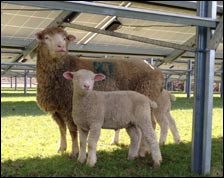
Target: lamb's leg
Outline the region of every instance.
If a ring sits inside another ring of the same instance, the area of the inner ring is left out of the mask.
[[[96,163],[97,159],[96,152],[97,143],[99,139],[100,135],[101,128],[96,128],[92,129],[90,128],[88,140],[88,156],[86,164],[90,166],[90,167],[94,167]]]
[[[85,131],[80,128],[79,127],[79,132],[80,146],[80,150],[78,158],[78,160],[80,163],[84,163],[86,159],[86,144],[88,133],[88,131]]]
[[[130,143],[128,155],[128,160],[132,160],[136,158],[137,156],[138,158],[138,152],[140,144],[141,138],[141,132],[139,128],[133,127],[128,127],[130,128],[126,128],[126,130],[128,134],[130,137]]]
[[[158,141],[157,142],[157,137],[155,131],[152,126],[151,119],[150,121],[147,117],[146,119],[145,117],[144,122],[139,123],[139,126],[142,132],[142,138],[143,136],[146,142],[147,142],[150,147],[151,155],[152,153],[152,158],[154,162],[153,165],[159,167],[162,160],[162,158]]]
[[[117,130],[116,129],[113,137],[113,138],[111,142],[111,144],[119,144],[119,135],[120,129]]]
[[[167,112],[165,113],[161,111],[162,112],[156,112],[155,114],[158,124],[159,122],[160,128],[160,137],[159,141],[160,145],[164,145],[165,144],[168,132],[169,124],[168,126],[169,122],[168,124],[168,118],[166,116]]]
[[[171,115],[169,111],[167,114],[167,116],[168,120],[170,129],[172,133],[175,143],[178,144],[180,143],[180,138],[179,133],[177,129],[175,121]]]
[[[142,137],[140,146],[139,151],[139,156],[141,157],[145,157],[147,153],[150,154],[150,150],[149,146],[145,140],[144,137]]]
[[[77,127],[74,123],[72,119],[72,117],[68,116],[69,117],[66,124],[67,124],[71,137],[72,145],[72,150],[70,154],[69,155],[70,158],[73,158],[79,151],[78,144]]]
[[[63,119],[59,114],[55,112],[55,113],[52,114],[52,118],[54,119],[57,124],[59,128],[60,134],[60,145],[57,151],[58,152],[62,151],[60,152],[62,152],[66,151],[67,147],[66,136],[66,125]]]

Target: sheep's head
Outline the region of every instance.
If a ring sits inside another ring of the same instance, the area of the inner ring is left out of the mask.
[[[82,69],[75,72],[67,72],[63,73],[64,78],[68,79],[69,80],[73,80],[73,85],[74,85],[83,91],[88,92],[93,90],[95,80],[96,81],[101,81],[105,79],[105,75],[100,73],[96,74],[91,71],[83,69]]]
[[[66,54],[67,54],[69,41],[70,42],[75,40],[75,36],[71,35],[68,35],[66,31],[59,27],[50,27],[52,28],[48,28],[40,32],[36,33],[36,38],[41,46],[43,46],[43,48],[48,55],[53,58],[59,58]]]

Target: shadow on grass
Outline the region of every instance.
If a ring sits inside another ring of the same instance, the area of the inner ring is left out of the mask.
[[[172,110],[179,109],[193,109],[194,105],[194,99],[193,97],[188,99],[189,98],[181,97],[176,97],[176,101],[172,102]],[[223,108],[223,99],[217,97],[213,97],[213,108]]]
[[[182,143],[178,145],[169,144],[171,145],[165,145],[161,147],[162,157],[163,155],[163,161],[160,168],[153,168],[149,166],[152,157],[148,154],[146,158],[139,158],[132,161],[128,161],[127,158],[128,148],[123,146],[116,149],[112,152],[102,151],[98,151],[97,154],[98,159],[95,168],[90,168],[84,164],[80,164],[77,160],[77,156],[72,159],[68,159],[67,154],[58,154],[52,157],[43,158],[35,157],[37,158],[19,159],[14,161],[10,160],[5,161],[1,163],[1,177],[24,176],[32,177],[47,176],[53,177],[76,176],[82,177],[97,176],[102,176],[107,177],[112,176],[116,177],[125,176],[129,177],[132,176],[138,177],[149,176],[171,176],[176,177],[197,176],[196,174],[192,174],[190,170],[191,154],[191,143]],[[222,177],[223,173],[223,140],[222,138],[212,139],[212,157],[211,174],[207,176],[218,176]]]
[[[1,102],[1,117],[8,116],[30,116],[28,115],[35,116],[47,114],[40,110],[35,101],[25,101],[7,102],[3,102],[5,101]]]
[[[1,93],[1,97],[6,97],[10,98],[19,97],[36,97],[36,93],[25,93],[27,94],[21,93]]]

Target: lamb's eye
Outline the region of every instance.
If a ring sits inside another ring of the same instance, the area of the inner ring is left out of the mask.
[[[45,40],[49,39],[49,37],[47,36],[45,36]]]
[[[64,41],[66,41],[66,37],[64,37]]]

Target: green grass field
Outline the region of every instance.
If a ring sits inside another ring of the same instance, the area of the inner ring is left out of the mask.
[[[120,133],[120,145],[110,145],[111,139],[113,134],[113,130],[102,130],[100,139],[97,148],[97,154],[98,160],[95,167],[91,168],[83,164],[78,163],[77,158],[72,159],[68,159],[68,154],[71,150],[71,140],[68,132],[67,136],[68,146],[66,153],[56,153],[58,145],[59,131],[57,126],[48,114],[41,111],[36,104],[36,91],[31,88],[25,96],[21,88],[18,92],[8,88],[1,88],[1,177],[8,177],[66,177],[71,176],[84,177],[95,177],[99,176],[110,177],[119,177],[123,176],[132,177],[170,176],[175,177],[194,177],[199,176],[190,172],[191,157],[192,115],[193,98],[187,100],[186,94],[180,93],[174,93],[178,100],[172,103],[172,114],[176,121],[182,141],[178,146],[174,144],[170,131],[165,145],[161,147],[161,152],[163,157],[163,161],[160,168],[151,168],[149,165],[152,159],[150,154],[145,158],[137,159],[133,161],[127,161],[129,138],[124,129]],[[219,95],[214,95],[214,101],[212,127],[212,147],[211,170],[211,174],[205,176],[223,176],[223,101]],[[159,127],[157,126],[157,134],[159,137]]]

